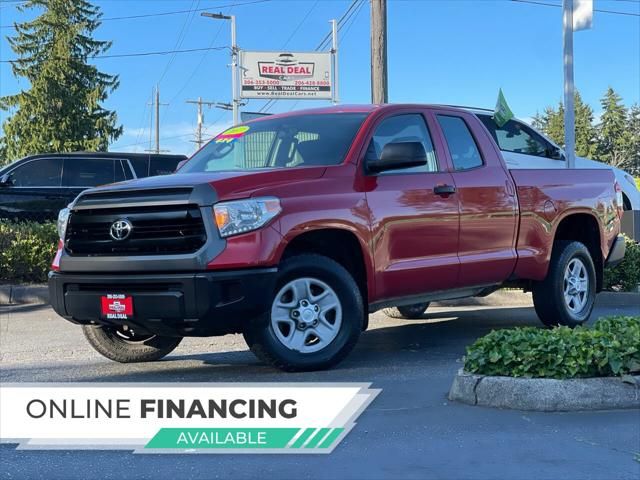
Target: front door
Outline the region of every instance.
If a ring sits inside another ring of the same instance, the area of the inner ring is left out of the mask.
[[[384,146],[391,142],[421,142],[427,154],[427,165],[366,175],[366,196],[371,215],[372,243],[375,265],[375,288],[377,301],[420,294],[453,288],[456,283],[459,265],[457,256],[459,220],[457,195],[437,192],[439,187],[453,186],[452,176],[447,170],[445,160],[436,153],[426,118],[422,112],[399,114],[385,118],[375,127],[365,158],[379,156]]]

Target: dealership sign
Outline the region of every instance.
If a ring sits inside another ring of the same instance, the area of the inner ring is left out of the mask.
[[[313,99],[333,99],[332,78],[332,53],[322,53],[255,52],[240,51],[241,75],[241,98],[250,98]]]
[[[38,384],[0,384],[0,442],[5,443],[18,443],[20,449],[123,449],[141,453],[330,453],[355,425],[355,421],[381,390],[369,389],[369,384],[347,383],[264,383],[260,384],[170,383],[42,383]]]

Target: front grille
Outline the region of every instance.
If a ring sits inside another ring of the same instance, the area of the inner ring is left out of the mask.
[[[105,209],[90,209],[74,211],[70,217],[66,237],[65,246],[69,254],[81,256],[92,255],[98,256],[121,255],[149,255],[191,253],[196,251],[206,243],[206,232],[201,213],[197,206],[182,205],[180,206],[170,206],[136,207]],[[119,220],[126,220],[132,227],[128,236],[122,240],[115,240],[110,234],[112,225]]]

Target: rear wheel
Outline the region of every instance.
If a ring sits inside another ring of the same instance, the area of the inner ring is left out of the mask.
[[[383,311],[388,317],[402,319],[418,319],[422,317],[427,309],[430,303],[428,302],[418,304],[388,308],[383,309]]]
[[[98,353],[111,360],[122,363],[150,362],[161,359],[175,349],[181,343],[182,337],[167,337],[150,334],[140,334],[129,328],[85,325],[82,330],[89,343]]]
[[[264,362],[286,371],[305,371],[329,368],[343,359],[354,347],[362,329],[364,316],[363,300],[356,282],[345,268],[331,259],[317,255],[300,255],[284,261],[279,271],[277,285],[269,312],[251,322],[244,333],[245,340],[254,354]]]
[[[536,312],[543,323],[548,326],[563,325],[573,327],[581,324],[587,321],[593,309],[596,292],[596,277],[595,268],[590,253],[584,244],[574,241],[559,241],[555,243],[547,277],[533,287],[533,299]]]

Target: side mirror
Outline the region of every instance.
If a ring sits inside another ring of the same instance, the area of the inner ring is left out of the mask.
[[[175,171],[176,172],[181,168],[182,168],[183,165],[187,163],[188,159],[185,159],[181,161],[177,164]]]
[[[555,146],[551,146],[547,151],[547,156],[552,159],[557,160],[565,160],[565,157],[560,148]]]
[[[13,185],[13,181],[11,178],[11,174],[6,174],[1,177],[0,178],[0,187],[6,187],[11,186]]]
[[[366,166],[369,171],[375,173],[391,170],[415,167],[427,164],[427,159],[426,152],[421,142],[399,142],[397,143],[387,143],[384,147],[379,158],[366,158]]]

